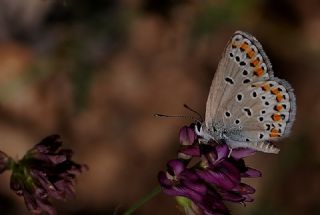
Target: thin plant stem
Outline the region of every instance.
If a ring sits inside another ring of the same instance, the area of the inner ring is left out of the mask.
[[[143,197],[133,205],[125,212],[121,215],[130,215],[147,202],[153,198],[158,194],[160,193],[161,189],[161,188],[162,187],[158,186],[156,187],[149,193]]]

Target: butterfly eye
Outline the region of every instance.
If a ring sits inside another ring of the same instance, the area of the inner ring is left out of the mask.
[[[196,122],[195,125],[195,130],[200,131],[200,130],[202,126],[203,125],[199,122]]]

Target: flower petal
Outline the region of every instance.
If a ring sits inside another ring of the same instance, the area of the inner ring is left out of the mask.
[[[229,153],[229,149],[227,145],[225,144],[220,144],[215,147],[217,153],[217,157],[216,161],[219,161],[227,157]]]
[[[255,193],[255,189],[252,187],[244,183],[240,183],[238,186],[233,189],[233,191],[237,192],[243,195],[247,194],[251,194]]]
[[[210,164],[214,165],[218,163],[221,162],[225,159],[227,159],[229,153],[229,149],[227,145],[225,144],[218,144],[213,147],[211,146],[203,146],[202,149],[202,153],[204,154]]]
[[[58,191],[57,194],[58,194],[60,198],[65,199],[75,198],[75,192],[72,181],[61,179],[63,180],[56,181],[54,184],[54,185]]]
[[[181,128],[179,134],[180,144],[183,145],[192,145],[196,139],[197,136],[193,128],[186,126],[185,126]]]
[[[162,171],[158,173],[158,180],[161,186],[164,187],[168,188],[172,187],[172,181],[169,179],[167,177],[165,172]]]
[[[237,160],[251,155],[255,154],[256,151],[252,149],[246,148],[235,148],[237,149],[233,149],[231,155],[233,158]]]
[[[241,195],[235,192],[225,191],[221,191],[218,193],[220,193],[223,199],[224,200],[234,202],[241,202],[245,200],[245,199],[246,198]]]
[[[217,166],[212,167],[214,168],[209,168],[202,170],[196,170],[197,174],[204,180],[208,183],[211,183],[221,188],[229,190],[233,188],[239,184],[241,179],[239,171],[230,163],[226,161],[221,163]]]
[[[49,215],[57,215],[57,214],[55,209],[49,201],[48,199],[36,199],[37,204],[40,209],[41,207],[41,213],[34,213],[37,214],[42,214],[44,212]]]
[[[10,159],[4,152],[0,151],[0,174],[9,168],[9,165]]]
[[[200,182],[196,183],[189,181],[183,181],[183,185],[189,189],[194,191],[200,194],[204,195],[207,191],[207,186],[203,183],[199,181]]]
[[[252,202],[255,200],[249,195],[244,195],[245,199],[244,202]]]
[[[185,170],[185,164],[181,161],[177,159],[172,159],[174,160],[170,160],[167,164],[168,173],[172,175],[173,176],[177,176],[182,172]]]
[[[199,181],[200,179],[198,175],[193,171],[189,170],[187,170],[183,171],[179,176],[179,179],[184,180],[195,182]]]
[[[228,209],[223,202],[221,196],[211,195],[213,194],[209,191],[207,195],[203,198],[202,202],[200,202],[196,203],[198,207],[202,209],[202,213],[206,215],[227,215],[229,214],[229,210]]]
[[[10,187],[16,194],[20,196],[23,195],[23,182],[19,174],[14,172],[13,172],[10,178]]]
[[[50,135],[52,136],[48,136],[42,140],[41,141],[41,142],[34,146],[34,150],[35,150],[41,153],[53,153],[57,151],[60,147],[62,144],[63,143],[59,140],[60,138],[60,136],[58,135]]]
[[[241,173],[241,177],[247,177],[251,178],[260,177],[262,176],[262,173],[258,170],[248,167],[247,166],[247,171],[243,173]]]
[[[170,188],[168,188],[162,187],[163,192],[167,194],[167,195],[174,196],[183,196],[188,198],[194,201],[202,201],[203,197],[203,195],[194,191],[195,190],[188,189],[187,187],[181,186],[174,186]]]
[[[199,145],[191,145],[193,146],[188,146],[181,149],[180,152],[181,153],[194,157],[200,157],[201,154],[200,151]]]

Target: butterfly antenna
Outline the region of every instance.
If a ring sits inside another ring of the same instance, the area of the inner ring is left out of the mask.
[[[205,121],[204,120],[201,114],[190,107],[188,105],[184,104],[183,106],[185,106],[183,107],[194,113],[200,118],[201,122]]]
[[[159,117],[174,118],[183,118],[195,120],[195,118],[191,116],[179,115],[168,115],[158,113],[154,114],[155,117]]]

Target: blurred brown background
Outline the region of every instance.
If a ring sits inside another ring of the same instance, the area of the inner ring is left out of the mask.
[[[239,205],[232,208],[233,214],[259,215],[282,214],[320,214],[320,143],[319,139],[320,119],[320,3],[316,0],[282,0],[216,0],[212,1],[198,0],[100,0],[90,1],[68,0],[34,0],[30,1],[0,0],[0,149],[17,158],[23,156],[24,152],[45,136],[54,133],[61,134],[66,146],[75,149],[75,160],[90,165],[90,171],[78,177],[77,198],[66,203],[57,203],[59,215],[94,215],[119,214],[157,185],[157,172],[164,168],[167,160],[175,157],[178,147],[178,132],[180,127],[191,122],[184,119],[161,119],[153,117],[153,113],[191,114],[182,107],[185,102],[204,114],[207,94],[218,62],[227,41],[235,30],[248,31],[259,39],[273,64],[276,75],[289,81],[295,90],[298,105],[297,118],[291,137],[280,142],[281,152],[278,156],[259,153],[247,160],[250,165],[263,171],[262,179],[252,179],[247,181],[257,189],[256,200],[245,207]],[[22,215],[27,214],[23,201],[9,190],[9,172],[0,176],[0,215]],[[173,198],[161,194],[134,213],[142,215],[179,214]]]

